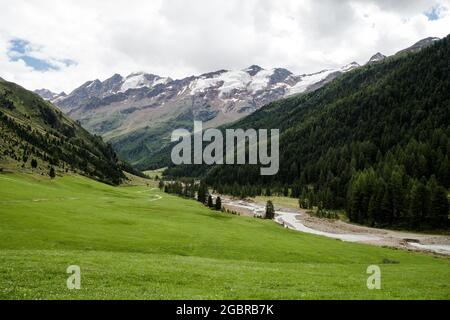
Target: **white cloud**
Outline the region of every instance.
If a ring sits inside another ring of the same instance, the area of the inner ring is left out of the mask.
[[[127,74],[139,70],[176,78],[222,69],[241,69],[255,63],[266,67],[285,67],[296,73],[305,73],[342,65],[352,61],[363,63],[375,52],[380,51],[385,54],[392,54],[427,36],[445,37],[450,29],[450,0],[338,0],[244,0],[135,0],[131,1],[43,0],[0,0],[0,77],[16,82],[30,89],[45,87],[55,91],[70,91],[86,81],[97,78],[104,79],[115,73]],[[7,54],[11,39],[22,39],[39,48],[38,58],[50,61],[74,60],[77,64],[67,66],[60,62],[58,70],[37,71],[25,64],[22,60],[10,61]],[[433,7],[438,8],[439,19],[429,20],[426,15]]]

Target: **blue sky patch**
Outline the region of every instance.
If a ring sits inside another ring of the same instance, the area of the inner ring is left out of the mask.
[[[437,20],[440,18],[439,13],[440,13],[440,9],[439,6],[433,6],[430,11],[423,13],[427,16],[428,20],[432,21]]]
[[[68,59],[56,59],[52,58],[46,59],[37,58],[35,53],[39,53],[39,49],[34,48],[29,41],[22,39],[11,39],[8,54],[10,61],[15,61],[22,60],[28,66],[32,68],[37,71],[59,70],[62,65],[67,67],[76,64],[76,62],[72,60]]]
[[[25,54],[26,50],[26,46],[30,43],[26,41],[21,39],[14,39],[10,41],[11,48],[10,46],[10,51],[16,52],[21,54]]]

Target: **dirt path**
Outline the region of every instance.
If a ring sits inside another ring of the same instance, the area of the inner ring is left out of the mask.
[[[338,220],[323,219],[311,216],[305,210],[299,209],[283,208],[276,206],[275,209],[276,215],[274,221],[288,228],[303,232],[324,236],[345,241],[371,244],[376,245],[394,247],[408,250],[423,251],[429,251],[446,255],[450,255],[450,236],[440,235],[433,235],[373,228],[357,225]],[[227,209],[238,212],[242,215],[251,216],[260,216],[264,214],[265,210],[265,203],[256,202],[248,200],[238,200],[225,196],[221,196],[223,205]]]
[[[155,194],[157,195],[149,195],[155,198],[151,199],[147,200],[150,202],[151,202],[155,201],[160,200],[163,198],[161,195]],[[158,188],[150,188],[152,189],[148,189],[139,191],[136,192],[140,194],[150,192],[154,190],[158,190]]]

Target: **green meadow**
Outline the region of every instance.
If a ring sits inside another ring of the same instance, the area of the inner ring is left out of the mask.
[[[36,175],[14,174],[0,174],[0,299],[253,299],[450,299],[450,259],[431,255],[339,241],[285,229],[273,222],[219,213],[208,209],[197,202],[165,194],[155,188],[144,186],[112,187],[80,176],[57,177],[53,180]],[[69,290],[66,285],[67,276],[66,270],[69,265],[78,265],[81,269],[81,290]],[[366,271],[369,265],[378,265],[381,269],[381,290],[369,290],[366,285],[368,275]]]

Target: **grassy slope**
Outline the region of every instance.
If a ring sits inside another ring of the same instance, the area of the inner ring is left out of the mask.
[[[147,298],[151,299],[170,298],[188,299],[201,298],[274,298],[364,298],[450,298],[450,259],[402,251],[337,241],[284,229],[272,222],[217,213],[207,209],[196,202],[164,194],[157,190],[144,187],[111,187],[79,176],[67,176],[53,180],[36,176],[13,174],[0,174],[0,299],[34,298]],[[382,290],[368,290],[366,286],[366,267],[372,264],[379,264],[382,271]],[[66,267],[72,264],[80,265],[82,274],[82,289],[69,291],[66,287]],[[383,259],[397,260],[399,264],[382,264]]]
[[[100,138],[92,135],[75,122],[66,116],[52,104],[44,100],[38,95],[14,83],[0,80],[0,167],[18,169],[22,167],[30,169],[31,158],[38,160],[38,172],[48,174],[50,166],[55,168],[57,172],[65,172],[65,169],[87,175],[102,181],[118,185],[124,177],[118,161],[112,149],[107,146]],[[8,118],[15,126],[11,127],[2,117]],[[28,162],[23,163],[22,159],[25,154]],[[13,107],[8,107],[6,103],[11,103]],[[26,134],[21,133],[22,129]]]

